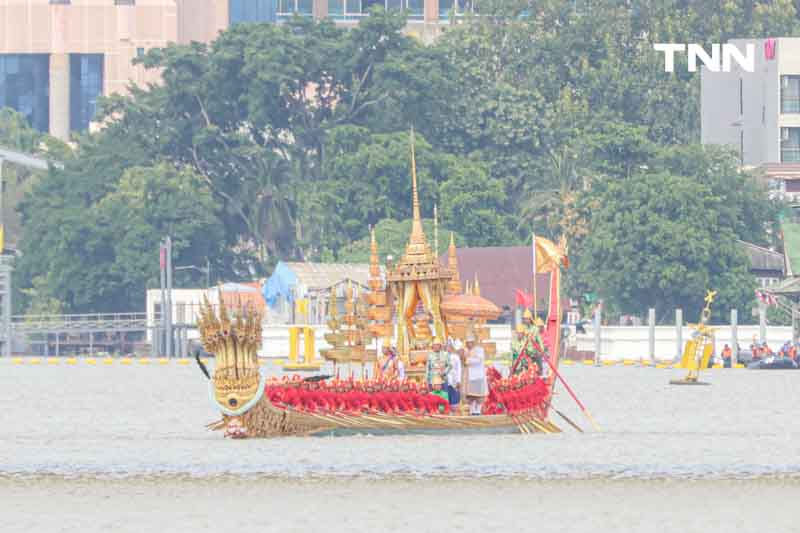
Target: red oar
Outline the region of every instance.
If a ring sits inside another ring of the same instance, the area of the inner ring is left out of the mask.
[[[587,409],[577,397],[571,388],[564,379],[549,359],[550,358],[544,358],[555,375],[562,383],[568,392],[575,401],[595,429],[595,430],[600,431],[600,429]]]

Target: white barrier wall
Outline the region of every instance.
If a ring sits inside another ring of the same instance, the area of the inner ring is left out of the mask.
[[[649,326],[604,326],[601,330],[601,360],[649,359]],[[286,358],[289,353],[289,326],[265,324],[262,331],[263,341],[259,356],[271,358]],[[655,358],[662,360],[673,360],[682,350],[682,346],[678,347],[676,326],[656,326],[655,331]],[[510,352],[512,332],[510,325],[489,325],[491,339],[496,343],[498,355]],[[566,345],[581,351],[595,352],[595,336],[591,328],[587,328],[587,333],[575,336],[574,327]],[[767,343],[776,351],[785,342],[791,339],[791,327],[786,327],[766,327]],[[741,350],[748,350],[754,336],[758,339],[759,325],[740,326],[738,328],[738,337]],[[725,344],[731,344],[731,326],[716,326],[716,353],[720,354]],[[329,331],[327,327],[317,326],[314,328],[317,351],[330,347],[324,339],[324,334]],[[689,327],[682,327],[682,343],[690,339],[692,331]],[[302,342],[299,350],[302,355]]]
[[[603,326],[601,330],[601,343],[600,352],[602,360],[645,359],[649,358],[649,326]],[[655,359],[671,360],[678,356],[677,330],[676,326],[656,326],[655,331]],[[773,350],[777,351],[783,343],[791,339],[791,327],[766,327],[766,341]],[[742,350],[748,350],[754,338],[758,339],[759,325],[739,325],[738,330],[738,342]],[[716,353],[720,354],[725,344],[732,344],[731,326],[715,326],[715,343]],[[576,340],[576,348],[581,351],[595,352],[595,336],[591,328],[587,328],[587,333],[572,338]],[[692,331],[689,327],[682,327],[683,344],[690,338]]]

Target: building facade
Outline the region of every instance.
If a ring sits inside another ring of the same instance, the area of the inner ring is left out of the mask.
[[[177,6],[173,0],[0,0],[0,107],[10,107],[25,115],[33,126],[62,139],[68,139],[70,131],[86,130],[94,117],[98,96],[124,92],[129,83],[142,85],[157,81],[158,73],[132,64],[132,60],[150,48],[164,46],[169,42],[177,41]]]
[[[729,72],[713,72],[704,66],[701,71],[701,140],[703,144],[727,145],[735,149],[739,155],[742,166],[761,168],[777,193],[791,196],[800,195],[800,181],[797,170],[800,159],[800,38],[773,38],[767,39],[740,39],[729,41],[744,52],[747,44],[754,44],[755,66],[753,73],[745,71],[734,61]]]
[[[251,22],[283,22],[296,14],[320,19],[328,17],[345,27],[355,25],[375,3],[389,9],[406,9],[410,12],[407,31],[426,41],[432,40],[453,17],[464,13],[453,0],[0,0],[0,107],[10,107],[25,115],[34,127],[67,141],[71,132],[87,130],[94,118],[98,95],[124,94],[131,83],[142,86],[158,81],[159,73],[131,63],[151,48],[163,47],[170,43],[209,42],[232,24]]]

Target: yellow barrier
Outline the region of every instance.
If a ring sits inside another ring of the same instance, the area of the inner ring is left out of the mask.
[[[120,360],[121,364],[128,365],[132,364],[132,360],[129,358],[123,358]]]
[[[85,360],[86,364],[93,365],[95,365],[97,361],[96,360],[95,358],[88,358]]]
[[[563,361],[563,364],[567,366],[570,366],[574,364],[574,361],[569,359],[567,359]]]
[[[584,359],[583,362],[586,365],[593,365],[594,363],[594,361],[590,359]]]
[[[191,362],[190,361],[189,359],[180,359],[178,362],[178,364],[183,365],[187,365]]]
[[[58,358],[54,357],[51,357],[47,359],[48,364],[58,364],[59,362]]]
[[[147,358],[141,358],[140,360],[139,358],[139,363],[142,364],[149,364],[150,362],[151,361]]]
[[[616,361],[612,360],[606,360],[602,362],[604,366],[614,366],[616,363]]]
[[[734,368],[741,369],[745,368],[745,365],[741,363],[736,363],[738,364],[734,365]]]
[[[13,364],[23,364],[23,359],[18,357],[12,359]]]
[[[72,358],[67,358],[67,364],[74,365],[78,363],[77,358],[71,357]]]
[[[169,363],[169,360],[166,358],[159,358],[158,362],[162,365],[165,365]]]
[[[113,364],[114,360],[113,358],[109,357],[103,359],[104,364],[109,365]]]

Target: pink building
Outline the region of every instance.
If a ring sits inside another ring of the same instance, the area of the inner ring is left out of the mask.
[[[34,127],[66,140],[71,131],[87,130],[95,114],[97,96],[125,92],[129,84],[145,85],[158,80],[158,73],[132,64],[132,60],[154,47],[162,47],[171,42],[188,43],[192,41],[208,42],[230,25],[242,22],[280,22],[294,15],[332,19],[342,26],[354,26],[375,3],[389,9],[406,9],[409,13],[407,32],[427,41],[432,40],[449,20],[463,10],[455,0],[0,0],[0,107],[10,107],[26,115]]]

